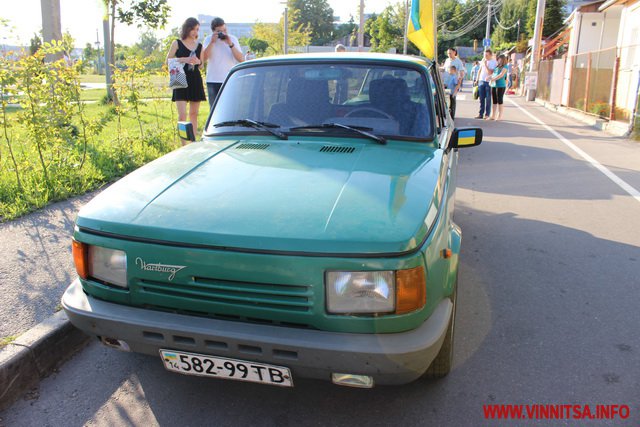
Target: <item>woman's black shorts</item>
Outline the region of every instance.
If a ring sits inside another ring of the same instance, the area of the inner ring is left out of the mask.
[[[505,94],[506,88],[504,87],[492,87],[491,90],[493,104],[503,104],[504,92]]]

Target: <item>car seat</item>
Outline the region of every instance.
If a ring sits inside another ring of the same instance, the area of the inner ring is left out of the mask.
[[[311,80],[300,78],[292,78],[287,85],[286,103],[274,104],[269,113],[268,121],[285,127],[302,126],[312,124],[319,124],[331,116],[332,105],[329,101],[328,82],[325,80]]]

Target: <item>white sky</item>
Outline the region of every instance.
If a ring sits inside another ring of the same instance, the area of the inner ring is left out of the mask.
[[[227,22],[237,22],[250,23],[258,21],[263,22],[277,22],[282,14],[284,7],[280,0],[238,0],[226,2],[210,0],[168,0],[172,10],[166,29],[157,32],[159,36],[165,36],[169,29],[180,26],[185,18],[202,14],[220,16]],[[101,45],[103,43],[102,28],[103,4],[102,0],[60,0],[62,31],[69,31],[76,41],[76,47],[83,47],[88,43],[95,43],[97,29]],[[40,0],[0,0],[2,8],[1,18],[8,19],[12,32],[0,28],[0,43],[28,45],[30,39],[42,28],[42,18],[40,8]],[[358,0],[327,0],[334,11],[334,15],[340,17],[341,21],[347,22],[352,14],[357,24]],[[123,24],[116,24],[116,43],[128,45],[135,43],[142,30],[135,26],[129,27]],[[401,0],[365,0],[365,13],[379,13],[390,4],[394,4]]]

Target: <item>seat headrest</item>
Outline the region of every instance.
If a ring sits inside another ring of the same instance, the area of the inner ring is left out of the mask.
[[[329,102],[328,82],[325,80],[311,80],[298,78],[294,78],[289,81],[287,89],[287,104],[303,105],[310,102],[319,103],[325,103]]]
[[[406,102],[409,100],[409,96],[407,83],[402,79],[390,77],[384,77],[386,78],[377,79],[370,82],[369,93],[370,102],[375,105],[383,105],[396,104]]]

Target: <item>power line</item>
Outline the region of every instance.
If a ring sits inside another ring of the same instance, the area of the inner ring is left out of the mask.
[[[504,30],[509,30],[514,28],[519,25],[520,21],[519,17],[514,24],[512,26],[506,27],[499,21],[497,15],[494,16],[496,22],[500,28],[501,28]]]
[[[450,40],[458,38],[464,35],[477,28],[481,23],[486,22],[486,18],[484,12],[478,13],[468,22],[458,29],[453,31],[447,31],[446,28],[442,28],[443,40]],[[503,5],[503,0],[500,0],[493,4],[492,5],[491,16],[495,17],[500,10]],[[484,5],[488,8],[488,3]]]

